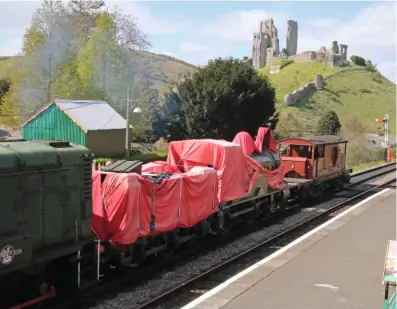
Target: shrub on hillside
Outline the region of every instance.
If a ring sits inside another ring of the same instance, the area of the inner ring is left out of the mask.
[[[337,115],[334,111],[328,111],[320,118],[317,124],[316,131],[317,135],[337,135],[340,131],[341,125],[339,119]]]
[[[366,64],[366,63],[365,59],[360,56],[354,55],[353,54],[350,58],[351,61],[356,65],[361,66],[365,66]]]
[[[370,60],[366,60],[365,65],[369,71],[373,72],[377,71],[376,65],[373,64]]]

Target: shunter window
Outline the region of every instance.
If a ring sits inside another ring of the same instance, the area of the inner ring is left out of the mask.
[[[299,145],[301,146],[296,146],[296,150],[298,153],[299,157],[309,158],[310,160],[312,153],[312,147],[310,146],[305,146]]]
[[[323,158],[324,156],[324,149],[325,151],[324,145],[320,145],[322,146],[315,146],[314,159]]]

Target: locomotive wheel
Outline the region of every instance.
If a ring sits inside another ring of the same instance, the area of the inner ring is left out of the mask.
[[[70,297],[71,293],[72,295],[78,292],[77,281],[77,266],[75,263],[71,263],[67,258],[61,258],[49,264],[46,270],[46,274],[45,279],[40,286],[42,290],[46,287],[54,287],[57,295]]]
[[[300,207],[305,207],[308,202],[308,201],[310,197],[310,189],[308,188],[302,187],[299,194]]]
[[[141,263],[145,260],[147,256],[146,251],[144,247],[139,245],[136,245],[133,250],[131,256],[131,262],[136,264],[140,264]]]
[[[174,251],[178,248],[180,244],[177,235],[170,233],[171,234],[167,235],[167,245],[166,249],[163,250],[158,252],[156,255],[161,259],[167,259],[171,257],[174,253]]]
[[[219,229],[219,233],[220,235],[224,235],[230,232],[235,223],[235,221],[234,219],[230,217],[231,216],[227,214],[220,218],[219,219],[219,224],[220,228]]]
[[[259,210],[255,208],[253,211],[247,213],[242,216],[242,221],[243,219],[244,223],[249,225],[255,223],[258,219],[260,215],[261,214]]]

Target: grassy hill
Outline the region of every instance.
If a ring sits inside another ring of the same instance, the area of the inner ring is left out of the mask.
[[[156,54],[148,52],[136,52],[134,58],[139,67],[146,72],[149,77],[149,80],[153,83],[153,87],[157,89],[162,93],[168,90],[168,82],[177,80],[180,74],[184,74],[195,69],[195,66],[173,57],[161,54]],[[8,71],[12,66],[13,57],[0,57],[0,78],[6,76]]]
[[[375,133],[379,124],[372,122],[372,118],[381,117],[388,113],[390,120],[390,134],[396,134],[396,85],[384,77],[378,72],[371,72],[366,70],[355,68],[336,68],[326,67],[321,63],[315,62],[313,63],[293,63],[285,67],[278,73],[269,76],[276,89],[277,107],[281,115],[280,125],[284,126],[288,126],[288,119],[292,118],[304,127],[305,132],[313,131],[318,119],[328,110],[334,110],[338,115],[341,121],[342,125],[353,118],[360,119],[367,128],[369,132]],[[305,99],[293,106],[285,106],[283,103],[284,96],[307,83],[313,81],[316,73],[321,74],[325,77],[325,85],[324,90],[317,91],[311,96]],[[261,70],[262,74],[268,75],[268,67]]]
[[[8,69],[9,70],[12,66],[12,58],[14,57],[0,57],[0,78],[3,77],[7,76]]]

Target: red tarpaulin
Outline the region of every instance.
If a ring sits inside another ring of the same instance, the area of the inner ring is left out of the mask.
[[[268,141],[267,148],[273,151],[273,152],[277,152],[277,149],[275,140],[272,134],[272,132],[270,128],[264,127],[260,127],[258,130],[256,138],[255,144],[259,152],[262,152],[263,150],[263,144],[265,136],[268,132]]]
[[[219,202],[216,195],[217,181],[216,171],[212,168],[195,167],[188,172],[175,174],[157,184],[142,176],[134,173],[127,174],[115,173],[107,173],[104,182],[100,184],[101,172],[93,172],[93,212],[92,229],[94,234],[101,240],[110,240],[118,244],[130,244],[135,242],[137,238],[157,233],[162,233],[170,231],[177,227],[189,227],[209,216],[218,209]]]
[[[268,146],[267,148],[274,152],[277,152],[276,144],[271,132],[270,128],[260,127],[258,131],[255,144],[249,133],[245,132],[238,132],[234,139],[233,143],[240,145],[243,152],[246,156],[251,155],[254,151],[263,152],[263,142],[266,134],[268,133]],[[273,170],[269,170],[265,168],[257,161],[249,157],[250,159],[254,161],[257,169],[259,169],[260,173],[264,174],[268,182],[269,188],[274,189],[281,189],[285,186],[284,179],[284,168],[282,164],[277,168]]]
[[[243,153],[240,146],[223,140],[203,139],[199,140],[188,140],[171,142],[169,148],[167,163],[177,166],[185,171],[189,170],[194,166],[212,166],[217,170],[218,176],[218,197],[221,203],[241,198],[248,194],[252,189],[260,172],[258,167],[250,163],[251,159]]]
[[[234,139],[233,138],[233,143],[241,146],[243,153],[248,156],[252,154],[254,151],[258,151],[258,150],[250,134],[246,132],[242,131],[242,132],[237,133]]]

